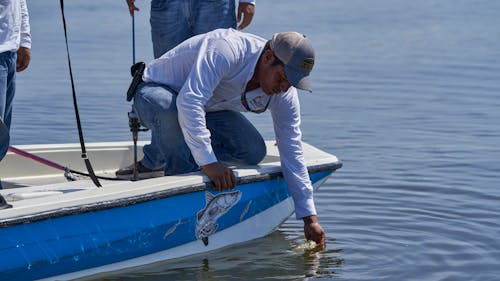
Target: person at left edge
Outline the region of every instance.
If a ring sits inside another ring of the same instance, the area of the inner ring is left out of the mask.
[[[12,104],[15,93],[16,73],[24,70],[28,67],[30,60],[31,39],[28,10],[26,0],[0,0],[0,123],[0,162],[3,158],[8,150],[10,139],[9,133],[11,124],[12,110]]]

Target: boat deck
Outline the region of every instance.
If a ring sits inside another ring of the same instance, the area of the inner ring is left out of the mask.
[[[8,152],[5,158],[0,164],[0,176],[4,189],[54,184],[69,182],[62,171],[45,165],[28,158],[23,157],[12,152]],[[114,142],[112,143],[93,143],[87,144],[86,148],[94,170],[96,175],[105,177],[114,178],[116,170],[126,166],[133,162],[133,146],[131,142]],[[57,145],[22,145],[16,147],[69,168],[81,172],[88,173],[81,157],[81,152],[79,144],[59,144]],[[279,162],[279,153],[272,143],[268,140],[268,154],[260,164]],[[142,159],[142,147],[147,142],[140,142],[138,145],[138,159]],[[71,174],[77,181],[89,179],[87,177],[76,174]],[[112,183],[113,181],[100,180],[104,186]]]

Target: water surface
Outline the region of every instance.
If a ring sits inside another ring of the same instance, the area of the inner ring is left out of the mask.
[[[318,253],[296,253],[291,249],[304,241],[301,224],[292,217],[276,232],[264,238],[216,252],[171,263],[160,264],[112,276],[111,280],[498,280],[500,253],[500,188],[500,32],[500,1],[433,0],[410,1],[402,0],[326,0],[258,1],[255,19],[247,31],[269,38],[274,32],[295,30],[306,34],[315,45],[317,60],[313,75],[314,94],[301,94],[304,140],[339,157],[345,165],[316,193],[316,202],[321,222],[328,235],[328,249]],[[66,3],[72,63],[86,141],[114,141],[130,139],[126,114],[130,106],[124,99],[129,82],[129,67],[132,61],[131,24],[124,1],[89,1],[73,0]],[[12,144],[78,142],[73,110],[58,0],[38,1],[28,0],[33,36],[32,63],[27,71],[19,75],[13,120]],[[137,1],[141,9],[136,19],[137,60],[152,60],[148,18],[148,1]],[[270,115],[248,115],[267,138],[273,138]]]

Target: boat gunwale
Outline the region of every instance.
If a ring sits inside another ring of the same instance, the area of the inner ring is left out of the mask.
[[[0,228],[4,228],[16,225],[25,224],[55,218],[92,212],[127,206],[165,198],[171,196],[206,190],[214,190],[214,185],[210,182],[204,182],[195,184],[189,184],[177,187],[120,198],[76,205],[67,207],[62,207],[54,209],[0,219]],[[284,177],[281,171],[277,171],[260,174],[243,176],[237,177],[237,185],[247,184],[252,183],[275,179]],[[308,166],[308,173],[314,173],[328,171],[334,171],[342,167],[342,162],[338,161],[313,165]]]

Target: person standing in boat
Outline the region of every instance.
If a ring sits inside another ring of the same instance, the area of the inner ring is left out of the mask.
[[[3,159],[8,149],[10,141],[9,131],[10,131],[12,111],[12,104],[15,93],[16,73],[24,70],[28,67],[30,60],[31,39],[28,10],[26,0],[0,0],[0,161]]]
[[[237,12],[235,14],[235,0],[208,1],[204,0],[189,1],[185,0],[152,0],[150,6],[150,21],[154,58],[158,58],[165,53],[190,37],[201,34],[220,28],[237,28],[241,30],[247,27],[252,21],[255,10],[255,0],[239,0]],[[151,151],[149,161],[143,167],[143,172],[147,172],[154,175],[162,172],[165,164],[161,157],[153,157],[160,154],[160,149],[154,141],[145,148]],[[131,17],[139,9],[135,4],[135,0],[126,0]],[[123,172],[133,175],[133,165]]]
[[[235,14],[235,0],[221,0],[217,1],[197,0],[152,0],[150,6],[150,17],[151,33],[153,45],[154,58],[158,58],[166,52],[185,40],[195,35],[202,34],[220,28],[237,28],[241,30],[247,27],[252,21],[255,10],[255,0],[239,0],[237,12]],[[139,9],[135,4],[136,0],[126,0],[131,17]]]
[[[149,63],[142,74],[142,81],[135,92],[134,107],[142,124],[150,129],[152,138],[159,146],[161,155],[165,162],[164,175],[172,175],[202,170],[213,182],[217,190],[233,189],[237,181],[230,165],[255,165],[262,161],[266,153],[265,141],[255,127],[240,112],[260,113],[270,109],[281,160],[282,171],[295,205],[296,218],[303,219],[305,236],[324,246],[325,234],[318,221],[313,196],[313,190],[303,156],[300,125],[300,108],[297,89],[312,91],[309,76],[314,64],[314,50],[308,38],[297,32],[276,33],[270,40],[232,29],[218,29],[211,32],[190,38],[162,56]],[[144,149],[145,156],[138,164],[140,171],[144,161],[148,161],[150,151]]]

